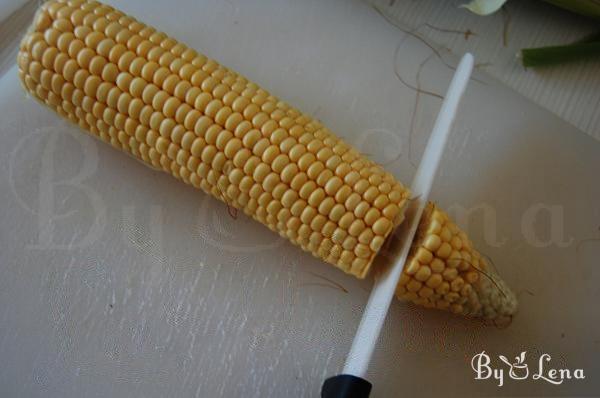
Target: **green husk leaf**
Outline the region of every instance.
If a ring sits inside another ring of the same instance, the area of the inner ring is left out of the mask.
[[[600,41],[600,31],[598,31],[585,36],[584,37],[580,39],[575,41],[574,44],[579,43],[586,43]]]
[[[591,18],[600,19],[600,0],[543,0],[554,5],[578,14],[586,16]]]
[[[521,54],[522,62],[525,67],[532,67],[547,66],[593,58],[600,57],[600,41],[587,42],[558,46],[552,46],[537,48],[522,49]]]
[[[468,3],[462,5],[459,7],[465,8],[474,13],[483,16],[489,15],[499,10],[504,4],[508,0],[473,0]]]

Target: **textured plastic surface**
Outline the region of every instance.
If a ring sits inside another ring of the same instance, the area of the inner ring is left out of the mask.
[[[340,372],[373,281],[349,277],[292,246],[264,227],[240,215],[234,220],[223,204],[100,143],[25,95],[13,69],[0,80],[0,335],[0,396],[147,396],[254,397],[317,396],[325,377]],[[599,183],[600,149],[597,142],[535,105],[480,75],[485,83],[472,82],[464,99],[432,196],[466,228],[478,247],[492,258],[503,278],[520,294],[521,309],[510,328],[500,330],[451,315],[393,302],[367,378],[373,385],[372,397],[406,395],[427,396],[451,393],[458,395],[592,395],[598,391],[600,314],[591,307],[599,299],[597,267],[600,243],[583,240],[600,237]],[[315,113],[330,129],[364,151],[405,182],[410,182],[414,172],[407,150],[415,93],[401,84],[394,74],[394,49],[405,36],[364,3],[352,1],[181,1],[176,2],[114,1],[114,5],[188,43],[241,72],[303,110]],[[539,352],[550,353],[556,366],[583,367],[591,377],[557,386],[534,380],[507,383],[500,389],[495,382],[474,380],[469,357],[482,351],[512,357],[527,349],[529,366],[536,366]],[[411,142],[412,161],[420,158],[441,101],[423,95],[420,100]],[[431,55],[428,47],[409,39],[396,63],[399,74],[414,85],[417,67]],[[444,93],[453,72],[433,57],[420,74],[423,88]],[[564,226],[552,230],[548,211],[542,210],[534,223],[530,215],[540,206],[560,206],[564,215]],[[481,210],[475,212],[466,226],[459,210],[484,205],[489,211],[485,228]],[[555,234],[563,244],[543,246]],[[320,277],[340,283],[343,290]]]

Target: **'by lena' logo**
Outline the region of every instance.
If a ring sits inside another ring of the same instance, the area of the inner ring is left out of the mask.
[[[499,386],[504,386],[505,370],[508,370],[508,377],[513,380],[524,380],[530,378],[534,380],[541,380],[556,385],[560,385],[566,380],[576,379],[579,380],[585,379],[583,369],[557,369],[551,366],[551,356],[548,354],[543,354],[538,358],[537,367],[530,372],[529,366],[526,362],[526,352],[524,351],[517,355],[513,363],[503,355],[498,356],[499,360],[506,366],[498,367],[494,367],[490,357],[484,350],[480,353],[474,355],[471,361],[472,368],[475,373],[475,379],[480,380],[493,379],[497,381]]]

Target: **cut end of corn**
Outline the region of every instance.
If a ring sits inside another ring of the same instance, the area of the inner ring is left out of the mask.
[[[317,257],[359,278],[367,274],[374,258],[391,231],[402,222],[409,191],[390,174],[335,136],[318,121],[289,106],[245,78],[168,36],[111,7],[95,1],[46,1],[37,14],[33,26],[22,42],[18,56],[19,75],[26,89],[36,98],[103,141],[132,155],[152,167],[161,169],[244,212]]]
[[[477,251],[470,240],[446,214],[430,202],[424,212],[405,267],[396,291],[397,296],[401,299],[408,300],[418,305],[450,311],[457,314],[481,318],[491,321],[498,325],[508,324],[518,309],[516,296],[492,268],[488,260]]]

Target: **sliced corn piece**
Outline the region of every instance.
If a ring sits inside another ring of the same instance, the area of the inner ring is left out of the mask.
[[[517,310],[517,300],[515,295],[490,265],[489,261],[476,250],[467,236],[446,214],[430,202],[424,212],[404,270],[396,291],[398,297],[426,307],[451,311],[458,314],[490,320],[499,325],[509,323]]]

